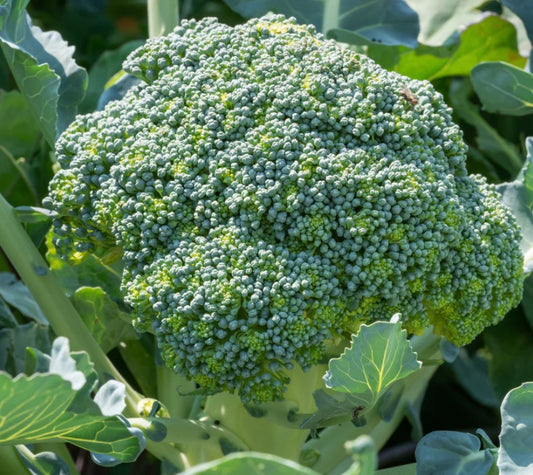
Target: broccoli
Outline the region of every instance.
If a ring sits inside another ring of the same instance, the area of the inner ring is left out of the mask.
[[[66,259],[120,246],[124,267],[122,289],[138,330],[155,332],[164,362],[208,391],[234,391],[246,402],[281,400],[288,382],[288,372],[295,364],[306,370],[323,360],[328,342],[344,340],[364,323],[388,319],[398,312],[407,331],[418,334],[429,326],[458,346],[472,341],[486,326],[495,324],[521,300],[523,277],[519,227],[494,188],[482,176],[468,176],[465,165],[467,148],[444,100],[429,82],[414,80],[385,70],[366,57],[326,39],[311,26],[302,26],[279,15],[271,15],[231,28],[211,18],[185,21],[166,37],[151,39],[127,58],[123,70],[143,80],[103,110],[79,117],[57,141],[56,157],[62,168],[53,179],[45,205],[60,214],[54,222],[54,245]]]

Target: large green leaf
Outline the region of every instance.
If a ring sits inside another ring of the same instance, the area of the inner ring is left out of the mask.
[[[457,475],[469,474],[476,475],[484,475],[488,474],[495,460],[496,451],[493,447],[482,449],[481,439],[472,434],[450,431],[434,431],[423,437],[418,443],[415,454],[417,462],[417,475],[432,475],[436,474]]]
[[[418,13],[420,22],[420,34],[418,38],[421,43],[431,46],[440,46],[446,44],[452,44],[458,41],[459,37],[459,32],[463,30],[465,26],[475,23],[483,19],[486,14],[476,8],[483,3],[483,0],[455,0],[439,1],[417,0],[406,0],[409,5]]]
[[[84,69],[79,67],[72,58],[74,48],[69,46],[57,32],[45,32],[33,25],[25,10],[29,0],[3,0],[0,6],[0,45],[19,88],[26,98],[49,144],[53,145],[57,137],[70,123],[76,115],[77,106],[83,98],[87,82],[87,75]]]
[[[459,43],[449,46],[433,47],[422,45],[414,50],[400,47],[396,48],[395,54],[391,58],[391,52],[382,47],[375,46],[369,47],[368,54],[385,67],[393,67],[395,71],[413,78],[433,80],[439,78],[453,76],[467,76],[475,65],[483,61],[503,61],[520,66],[525,65],[526,59],[519,55],[516,38],[516,31],[513,25],[507,21],[497,16],[489,16],[482,21],[471,25],[462,32]]]
[[[87,389],[85,375],[87,371],[87,358],[76,358],[68,353],[68,341],[62,337],[55,341],[49,363],[49,373],[36,373],[30,376],[20,375],[14,378],[7,374],[0,372],[0,445],[30,444],[45,441],[65,441],[99,454],[105,454],[123,462],[134,461],[142,449],[142,437],[137,431],[127,427],[122,420],[117,417],[103,416],[97,404],[89,397],[90,393]]]
[[[533,452],[532,448],[533,438],[533,382],[528,382],[523,384],[519,387],[510,391],[504,399],[501,406],[502,428],[500,434],[500,448],[498,456],[498,466],[502,475],[527,475],[533,473]]]
[[[474,88],[480,99],[485,109],[490,112],[511,115],[521,116],[533,113],[533,74],[506,63],[500,62],[484,62],[473,68],[471,73],[471,77]]]
[[[406,331],[401,329],[401,323],[377,322],[370,325],[362,325],[357,335],[353,338],[351,347],[346,350],[340,357],[330,360],[329,369],[324,377],[326,386],[338,392],[355,395],[364,408],[369,408],[373,406],[381,395],[389,388],[391,384],[417,371],[421,366],[406,337]]]
[[[0,129],[0,144],[16,158],[23,157],[27,158],[32,154],[39,139],[40,133],[38,124],[34,119],[32,115],[27,102],[22,94],[16,90],[7,92],[0,90],[0,122],[2,126]]]
[[[0,429],[0,444],[5,445],[37,443],[42,441],[59,439],[97,453],[109,453],[125,462],[135,460],[140,450],[139,440],[129,432],[122,422],[118,418],[71,412],[69,408],[76,395],[70,383],[58,375],[37,373],[30,377],[20,375],[13,379],[8,374],[0,373],[0,412],[1,416]]]
[[[522,230],[522,240],[520,244],[523,253],[531,259],[531,249],[533,249],[533,136],[526,138],[527,159],[517,178],[512,182],[502,184],[498,186],[498,190],[502,195],[502,201],[510,207]],[[526,262],[526,267],[528,266],[528,262]]]
[[[343,41],[359,43],[362,37],[367,42],[389,45],[406,45],[416,47],[419,30],[418,15],[408,5],[404,0],[293,0],[289,2],[285,0],[224,0],[233,10],[246,18],[260,17],[270,11],[288,16],[294,16],[299,23],[314,24],[319,31],[327,34],[331,33],[335,37],[342,36]]]
[[[183,472],[183,475],[211,474],[214,475],[286,475],[319,475],[315,471],[291,461],[273,455],[251,452],[242,452],[238,453],[233,453],[215,461],[202,464]]]
[[[500,135],[499,131],[490,124],[480,113],[480,107],[474,104],[470,99],[473,94],[472,86],[466,78],[454,80],[451,84],[450,91],[450,101],[455,113],[463,120],[474,128],[476,134],[475,141],[480,151],[495,165],[507,171],[510,176],[515,176],[522,167],[522,157],[517,146]]]

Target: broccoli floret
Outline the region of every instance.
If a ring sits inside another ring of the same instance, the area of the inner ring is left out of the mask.
[[[57,142],[57,158],[63,169],[53,178],[46,204],[61,215],[54,224],[57,250],[67,257],[117,245],[123,249],[123,291],[138,330],[155,331],[165,363],[212,391],[235,390],[245,402],[281,399],[287,382],[286,370],[296,364],[306,369],[323,359],[326,341],[351,334],[361,325],[402,313],[403,327],[417,334],[432,324],[437,332],[458,345],[467,344],[487,326],[496,323],[521,300],[523,278],[518,225],[493,188],[481,176],[468,176],[465,166],[466,149],[460,128],[452,122],[451,111],[429,82],[414,80],[382,69],[371,60],[322,37],[310,26],[302,26],[275,14],[231,28],[212,19],[184,21],[167,37],[152,39],[128,57],[123,69],[144,80],[103,110],[77,118]]]

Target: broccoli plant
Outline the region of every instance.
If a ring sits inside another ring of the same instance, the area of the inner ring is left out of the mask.
[[[77,118],[57,142],[56,155],[62,168],[53,178],[45,205],[60,215],[54,222],[55,246],[66,257],[119,246],[124,264],[122,288],[138,331],[154,331],[165,363],[209,392],[236,391],[244,402],[264,402],[283,399],[294,364],[306,371],[324,359],[328,343],[346,342],[362,323],[388,319],[400,312],[402,324],[410,333],[420,334],[429,327],[459,346],[471,342],[485,327],[496,323],[522,299],[523,259],[518,243],[521,235],[512,215],[483,177],[468,175],[465,168],[466,146],[441,95],[429,84],[386,71],[368,59],[321,37],[312,26],[301,26],[280,16],[267,16],[233,28],[211,19],[185,21],[168,36],[152,39],[128,57],[123,68],[143,81],[103,110]]]
[[[93,113],[77,116],[54,143],[58,167],[43,203],[54,223],[48,237],[59,257],[76,266],[92,257],[119,264],[121,301],[114,308],[128,311],[138,338],[156,342],[157,356],[167,368],[158,370],[158,391],[146,398],[132,388],[94,341],[23,232],[1,237],[0,243],[58,334],[68,336],[76,349],[86,347],[102,381],[111,376],[124,386],[123,440],[137,440],[176,472],[240,451],[279,455],[310,467],[315,472],[273,459],[233,454],[229,470],[241,459],[307,473],[340,473],[351,465],[343,443],[363,436],[347,446],[359,465],[373,471],[375,456],[406,414],[415,414],[431,375],[453,347],[471,343],[486,327],[494,325],[521,302],[525,276],[520,227],[494,185],[466,170],[467,147],[443,97],[430,83],[385,70],[373,60],[318,33],[314,27],[280,15],[270,14],[233,27],[211,18],[184,20],[170,34],[149,39],[122,63],[131,87]],[[1,199],[0,219],[19,229],[11,209]],[[62,356],[72,375],[81,357]],[[111,464],[118,460],[99,454],[96,461]],[[64,394],[81,399],[65,383]],[[84,388],[84,397],[94,410],[95,405]]]

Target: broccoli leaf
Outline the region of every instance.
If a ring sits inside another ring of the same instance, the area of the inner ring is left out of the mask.
[[[224,0],[233,10],[246,18],[259,17],[271,11],[275,13],[281,13],[287,16],[294,16],[299,23],[309,23],[315,25],[318,30],[338,40],[358,44],[371,42],[388,45],[405,45],[416,48],[419,29],[418,14],[403,0],[297,0],[289,2],[282,0]]]
[[[72,303],[103,350],[107,352],[117,346],[119,342],[125,339],[135,339],[135,333],[131,325],[131,320],[125,312],[121,311],[117,303],[113,301],[105,291],[99,287],[80,287],[71,298]]]
[[[480,438],[472,434],[450,431],[436,431],[428,434],[421,439],[417,446],[415,454],[417,462],[417,475],[428,475],[437,473],[458,475],[463,473],[474,474],[488,474],[495,460],[495,448],[486,448],[481,450],[482,446]]]
[[[510,391],[503,400],[501,407],[502,427],[500,435],[500,447],[497,464],[502,474],[512,473],[516,475],[525,474],[530,474],[533,469],[533,453],[531,450],[531,442],[533,439],[533,382],[528,382],[523,384],[519,387]]]
[[[329,364],[329,369],[324,378],[326,386],[338,392],[356,395],[359,402],[365,408],[371,408],[393,382],[402,379],[418,370],[421,366],[406,337],[406,331],[401,329],[401,323],[377,322],[370,325],[362,325],[356,337],[353,338],[351,347],[344,352],[339,358],[332,359]]]
[[[533,11],[528,3],[521,0],[501,0],[502,3],[516,14],[522,21],[528,36],[529,40],[533,43]],[[529,70],[533,73],[533,50],[531,50],[531,43],[530,45]]]
[[[24,315],[34,320],[42,325],[48,326],[48,321],[26,286],[11,273],[3,272],[0,275],[0,296],[9,304],[18,310]]]
[[[392,68],[399,73],[406,75],[412,78],[434,80],[438,78],[453,76],[466,76],[480,61],[504,61],[522,67],[527,60],[519,55],[515,28],[511,23],[497,16],[490,16],[477,23],[468,26],[461,34],[459,43],[455,44],[436,47],[421,45],[415,49],[400,47],[394,48],[392,53],[388,48],[380,46],[370,46],[367,53],[384,67]]]
[[[458,356],[450,366],[460,384],[474,400],[488,407],[499,407],[499,401],[491,384],[489,376],[489,362],[487,358],[482,352],[478,352],[470,356],[464,348],[460,348]]]
[[[533,74],[506,63],[500,62],[483,62],[472,69],[471,75],[473,86],[485,109],[489,112],[511,115],[521,116],[533,113]]]
[[[477,135],[475,139],[477,145],[483,154],[490,159],[492,163],[506,170],[512,176],[516,175],[522,166],[522,158],[517,147],[511,142],[501,136],[497,129],[492,126],[481,114],[480,107],[474,104],[469,98],[472,93],[472,87],[469,81],[465,80],[454,80],[451,85],[450,90],[450,95],[451,105],[458,116],[467,123],[473,126]]]
[[[70,123],[75,117],[78,105],[83,98],[87,84],[87,72],[77,65],[72,57],[74,48],[67,45],[58,32],[44,32],[33,24],[25,9],[29,0],[16,1],[8,0],[0,8],[0,45],[19,88],[27,99],[33,112],[38,119],[44,135],[48,143],[53,146],[57,137]]]
[[[114,50],[105,51],[98,59],[91,68],[89,72],[89,83],[86,95],[83,101],[80,105],[80,113],[88,113],[95,110],[100,96],[108,86],[108,81],[118,72],[122,69],[122,63],[131,52],[143,44],[143,42],[139,40],[129,42]]]
[[[0,412],[2,416],[0,423],[0,445],[26,444],[40,442],[53,439],[68,442],[91,451],[109,456],[122,462],[130,462],[136,459],[143,447],[144,439],[139,432],[128,427],[117,417],[103,416],[98,406],[90,397],[92,367],[88,366],[89,361],[85,353],[70,354],[66,338],[57,338],[54,343],[51,356],[45,361],[43,355],[36,351],[37,358],[41,358],[40,369],[49,365],[49,372],[35,374],[28,376],[22,374],[14,378],[4,373],[0,373]],[[100,404],[106,398],[100,396]],[[117,407],[116,401],[112,406]]]
[[[527,272],[529,264],[527,256],[531,254],[531,249],[533,249],[533,137],[528,137],[525,142],[527,151],[527,156],[526,161],[515,181],[499,185],[498,189],[502,196],[503,202],[510,207],[522,230],[522,241],[520,245],[522,251],[526,256],[525,268]]]
[[[420,22],[421,31],[418,40],[425,45],[434,46],[449,45],[457,42],[459,38],[459,31],[463,30],[465,26],[478,22],[487,14],[475,8],[484,2],[481,0],[449,0],[445,2],[429,2],[426,0],[408,0],[408,4],[418,13]]]
[[[315,403],[318,410],[303,423],[301,427],[310,429],[332,425],[351,420],[356,424],[364,424],[363,417],[391,387],[396,382],[417,371],[421,366],[406,337],[406,331],[402,330],[400,323],[378,322],[369,325],[362,325],[357,336],[353,337],[351,346],[338,358],[330,360],[329,369],[324,378],[327,387],[334,391],[334,393],[321,390],[314,392]],[[336,391],[344,396],[335,395]]]
[[[0,331],[0,370],[8,372],[12,374],[17,374],[24,371],[25,367],[26,348],[31,347],[36,347],[43,351],[47,351],[50,349],[49,328],[34,322],[30,322],[23,325],[18,325],[8,328],[2,328]]]

